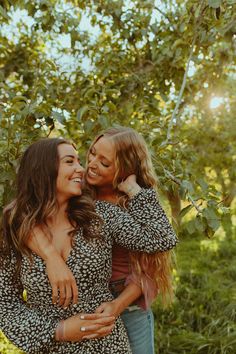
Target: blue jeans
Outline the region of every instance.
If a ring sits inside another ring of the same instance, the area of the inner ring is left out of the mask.
[[[120,315],[125,325],[128,334],[129,340],[133,354],[154,354],[154,317],[151,309],[147,310],[146,311],[140,308],[133,311],[126,310]]]

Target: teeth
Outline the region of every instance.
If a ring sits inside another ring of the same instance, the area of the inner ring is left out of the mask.
[[[79,178],[76,178],[72,179],[72,180],[77,183],[81,183],[82,180]]]
[[[89,174],[92,176],[97,176],[99,175],[91,170],[89,170]]]

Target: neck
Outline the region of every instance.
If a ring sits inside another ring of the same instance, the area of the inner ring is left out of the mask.
[[[109,201],[115,203],[117,202],[118,192],[115,190],[114,190],[112,186],[108,186],[110,187],[100,187],[96,189],[97,196],[96,194],[96,199],[101,200]]]
[[[68,220],[67,213],[66,215],[66,210],[68,205],[68,201],[63,201],[58,200],[58,208],[56,212],[56,213],[49,218],[51,220],[47,220],[52,224],[57,224],[59,222],[63,221]]]

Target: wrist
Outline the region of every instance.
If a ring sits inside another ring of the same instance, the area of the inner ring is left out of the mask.
[[[54,257],[58,257],[57,256],[61,257],[53,245],[51,245],[47,246],[44,250],[44,252],[42,256],[43,260],[47,262],[50,259]]]
[[[126,307],[126,305],[121,299],[117,298],[111,301],[111,303],[115,306],[115,310],[114,313],[115,317],[119,316],[124,310]]]
[[[126,192],[126,194],[127,194],[129,198],[131,198],[138,194],[140,192],[141,188],[138,184],[134,185],[133,185],[128,188]]]
[[[56,328],[55,335],[55,340],[61,342],[65,341],[65,321],[63,320],[61,320],[58,324]]]

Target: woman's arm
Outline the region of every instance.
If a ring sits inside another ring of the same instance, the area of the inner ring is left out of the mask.
[[[127,213],[119,207],[103,201],[96,201],[96,209],[104,221],[103,228],[105,236],[109,239],[111,238],[118,244],[133,251],[142,251],[147,253],[162,252],[172,249],[178,241],[174,231],[164,211],[160,205],[155,191],[151,188],[146,189],[142,188],[130,199]]]
[[[73,274],[61,256],[57,251],[51,242],[42,231],[31,234],[27,242],[27,246],[35,253],[38,255],[45,261],[47,274],[52,288],[52,302],[66,308],[71,301],[75,305],[78,301],[78,288]]]
[[[49,348],[53,345],[55,340],[66,341],[82,341],[86,335],[93,335],[93,338],[104,336],[110,333],[114,325],[115,317],[104,314],[80,314],[70,317],[62,322],[58,314],[46,308],[32,308],[28,306],[23,299],[23,287],[19,278],[15,278],[16,259],[13,254],[4,259],[0,267],[1,272],[0,281],[0,327],[8,339],[14,343],[19,348],[25,352],[35,354],[48,352]]]

